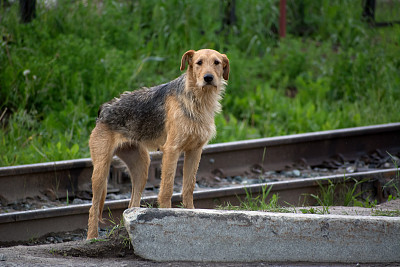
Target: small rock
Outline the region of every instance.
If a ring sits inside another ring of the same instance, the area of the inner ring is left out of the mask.
[[[243,180],[241,176],[236,176],[232,179],[235,181],[241,183]]]
[[[75,198],[72,202],[72,204],[84,204],[85,202],[83,200],[79,198]]]
[[[114,200],[118,200],[130,198],[130,193],[124,194],[117,194],[111,193],[107,195],[107,199]]]
[[[6,255],[2,254],[0,254],[0,261],[6,261],[7,259]]]
[[[47,237],[46,240],[51,243],[54,243],[55,239],[56,238],[49,236],[51,237]]]
[[[74,236],[76,237],[72,237],[72,241],[79,241],[83,239],[80,237]]]
[[[257,166],[251,168],[251,172],[257,174],[262,174],[262,169]]]
[[[301,173],[299,170],[296,169],[292,171],[293,175],[293,176],[298,177],[302,174]]]
[[[116,194],[112,193],[111,194],[107,194],[107,199],[114,200],[118,200],[118,196]]]
[[[63,241],[66,242],[72,241],[72,237],[71,236],[67,236],[63,238]]]
[[[213,182],[218,183],[222,182],[221,181],[221,178],[217,176],[213,176],[215,177],[212,177]]]
[[[252,183],[248,180],[245,180],[240,183],[243,185],[248,185]]]
[[[346,172],[349,173],[354,173],[355,169],[355,166],[350,166],[346,168]]]
[[[391,168],[391,164],[387,162],[385,163],[384,163],[383,167],[386,168]]]
[[[107,229],[100,228],[99,231],[99,237],[103,237],[107,235],[108,233]]]

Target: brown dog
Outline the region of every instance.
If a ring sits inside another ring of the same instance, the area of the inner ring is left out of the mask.
[[[100,107],[96,126],[91,134],[89,143],[93,166],[92,185],[93,197],[89,215],[87,240],[98,237],[98,222],[102,220],[102,213],[107,191],[107,180],[112,156],[117,155],[128,167],[132,183],[132,194],[129,207],[139,207],[142,192],[147,180],[150,160],[148,151],[159,149],[163,152],[161,182],[158,203],[161,208],[170,208],[177,162],[180,155],[184,151],[183,185],[182,192],[183,205],[187,208],[194,208],[193,201],[193,192],[195,184],[197,171],[203,147],[216,133],[214,118],[215,114],[221,110],[220,102],[229,74],[229,61],[226,55],[221,54],[214,50],[205,49],[197,51],[190,50],[183,55],[180,69],[184,70],[188,63],[188,71],[171,82],[153,87],[125,93]]]

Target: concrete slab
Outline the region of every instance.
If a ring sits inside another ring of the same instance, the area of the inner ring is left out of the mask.
[[[322,215],[306,214],[274,213],[243,211],[168,209],[131,208],[124,212],[124,220],[136,255],[148,259],[158,261],[191,261],[214,262],[315,262],[338,263],[369,263],[400,262],[400,218],[363,216]]]

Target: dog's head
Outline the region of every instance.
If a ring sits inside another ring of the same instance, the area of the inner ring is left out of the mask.
[[[194,82],[197,87],[204,88],[209,88],[211,87],[218,88],[225,83],[224,82],[228,80],[229,76],[229,60],[225,54],[221,54],[215,50],[207,49],[204,49],[196,51],[192,50],[187,51],[182,57],[180,70],[184,70],[187,62],[188,66],[188,79],[190,79]]]

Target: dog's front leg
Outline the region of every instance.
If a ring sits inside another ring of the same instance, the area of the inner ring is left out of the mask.
[[[161,208],[171,208],[171,199],[173,192],[174,179],[176,171],[177,162],[180,155],[180,151],[171,147],[169,147],[163,151],[162,167],[161,180],[160,191],[158,197],[158,203]]]
[[[201,158],[202,148],[191,150],[185,152],[184,166],[183,171],[183,187],[182,192],[183,206],[190,209],[194,208],[193,199],[193,193],[196,181],[196,174],[198,169],[200,158]]]

